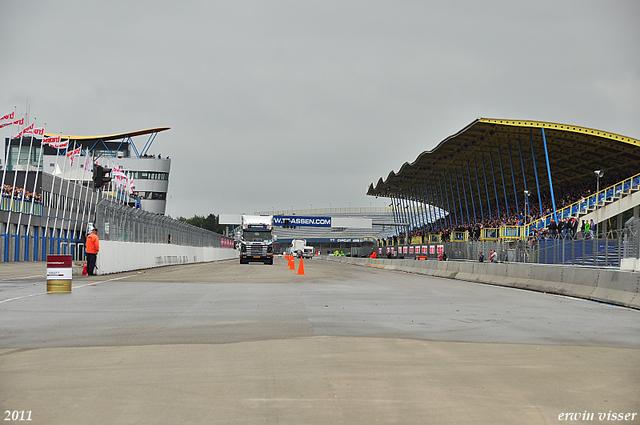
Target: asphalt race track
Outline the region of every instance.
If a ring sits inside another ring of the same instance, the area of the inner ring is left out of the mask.
[[[285,259],[277,259],[274,266],[258,264],[241,265],[236,261],[176,266],[116,275],[75,278],[71,294],[46,294],[44,263],[0,263],[0,409],[8,424],[14,411],[28,413],[32,424],[558,424],[581,415],[581,422],[613,422],[640,423],[640,312],[588,301],[514,289],[313,260],[304,261],[304,277],[288,269]]]

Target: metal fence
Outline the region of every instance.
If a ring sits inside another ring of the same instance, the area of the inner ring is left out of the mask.
[[[637,218],[634,227],[626,226],[624,231],[611,231],[605,234],[595,235],[580,235],[576,238],[535,239],[503,241],[486,241],[478,240],[452,241],[424,244],[420,246],[395,246],[396,255],[408,258],[423,256],[434,259],[439,258],[439,252],[444,251],[448,259],[455,260],[477,261],[481,252],[484,256],[484,261],[489,261],[491,249],[498,254],[498,262],[518,262],[548,264],[580,265],[604,267],[619,267],[622,258],[633,257],[638,258],[640,222]]]
[[[640,219],[636,217],[633,217],[625,223],[624,236],[624,245],[623,258],[640,258]]]
[[[96,218],[94,224],[99,231],[99,235],[102,240],[113,241],[149,243],[170,243],[187,246],[208,247],[214,247],[229,246],[230,240],[221,235],[180,221],[169,217],[138,210],[126,205],[116,203],[108,199],[101,199],[96,206]]]

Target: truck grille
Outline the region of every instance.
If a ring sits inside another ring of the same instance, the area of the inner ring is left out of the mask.
[[[265,245],[247,245],[247,255],[252,256],[266,256],[267,252],[267,246]]]

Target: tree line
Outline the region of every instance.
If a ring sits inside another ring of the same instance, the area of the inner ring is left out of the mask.
[[[182,222],[198,227],[208,230],[212,231],[219,234],[223,234],[227,226],[219,224],[219,216],[210,213],[207,217],[203,216],[195,215],[191,218],[179,217],[177,219]]]

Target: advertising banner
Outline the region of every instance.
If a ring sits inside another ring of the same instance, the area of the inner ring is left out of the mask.
[[[294,216],[273,216],[273,222],[274,226],[295,226],[318,227],[331,227],[331,217],[316,217]]]

